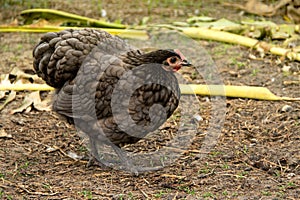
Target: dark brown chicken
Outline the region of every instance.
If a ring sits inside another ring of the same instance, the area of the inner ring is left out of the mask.
[[[179,50],[159,50],[145,53],[129,45],[125,41],[106,32],[89,29],[81,30],[67,30],[57,33],[46,33],[33,51],[34,63],[34,68],[37,74],[49,84],[57,89],[53,102],[53,110],[71,119],[77,127],[89,136],[92,154],[99,161],[97,146],[107,144],[112,146],[120,158],[124,161],[127,168],[133,168],[126,160],[120,148],[123,144],[135,143],[150,132],[155,130],[169,118],[178,106],[180,97],[180,92],[177,80],[173,73],[182,67],[190,65]]]

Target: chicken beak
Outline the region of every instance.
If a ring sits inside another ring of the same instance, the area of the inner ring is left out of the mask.
[[[192,65],[189,61],[185,60],[182,60],[181,65],[184,66],[191,66]]]

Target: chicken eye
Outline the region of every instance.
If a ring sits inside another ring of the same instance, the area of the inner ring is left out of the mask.
[[[174,64],[177,60],[177,58],[175,57],[171,57],[170,59],[170,63]]]

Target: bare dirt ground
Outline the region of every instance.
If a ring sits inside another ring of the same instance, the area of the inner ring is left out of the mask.
[[[26,91],[17,93],[17,100],[12,103],[0,113],[0,127],[13,138],[0,138],[0,199],[254,199],[300,199],[300,102],[280,101],[263,101],[246,99],[226,98],[226,116],[217,145],[203,158],[199,158],[198,154],[201,147],[205,131],[211,118],[210,97],[199,97],[200,107],[199,114],[204,120],[199,123],[199,131],[188,150],[174,163],[159,171],[149,172],[136,176],[123,171],[103,169],[96,166],[86,167],[87,159],[75,160],[67,156],[68,152],[73,152],[81,156],[88,157],[88,151],[73,127],[52,112],[42,112],[34,110],[28,113],[9,114],[10,110],[17,107],[22,100]],[[299,84],[283,84],[287,81],[299,80],[300,72],[299,62],[291,61],[278,64],[276,56],[268,55],[262,60],[249,60],[249,53],[256,54],[247,48],[214,42],[200,41],[199,43],[207,50],[215,61],[221,76],[225,84],[240,85],[265,86],[279,96],[300,97],[300,91]],[[116,12],[108,12],[108,16],[111,20],[124,19],[124,23],[138,24],[142,17],[151,14],[151,22],[166,22],[185,19],[193,14],[196,7],[192,4],[167,7],[160,7],[156,5],[150,9],[145,4],[133,2],[121,5],[113,1],[102,3],[102,7],[108,11],[112,9]],[[32,58],[31,53],[34,46],[39,40],[40,34],[16,33],[0,33],[0,73],[7,73],[16,66],[22,69],[32,69]],[[206,3],[198,4],[200,12],[213,17],[224,17],[237,20],[241,17],[239,11],[223,8],[217,0]],[[93,12],[88,9],[80,10],[79,3],[62,5],[55,3],[48,6],[68,11],[71,9],[78,13],[93,17]],[[18,11],[22,10],[22,6],[16,6],[9,11],[2,8],[2,21],[6,22],[14,17]],[[156,148],[155,140],[151,138],[136,145],[151,149]],[[282,68],[284,64],[292,67],[291,73],[283,73]],[[168,135],[172,130],[172,122],[165,126]],[[292,109],[288,111],[281,110],[285,105],[289,105]],[[156,140],[157,144],[164,142],[165,135],[160,139]],[[281,19],[272,19],[277,23]]]

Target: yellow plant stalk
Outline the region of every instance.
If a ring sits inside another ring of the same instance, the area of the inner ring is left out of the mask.
[[[209,95],[214,96],[223,96],[239,98],[246,98],[264,100],[300,100],[300,98],[280,97],[275,95],[266,88],[265,87],[243,86],[220,85],[202,85],[190,84],[186,85],[181,83],[180,87],[182,95],[183,94],[193,94],[209,96]]]
[[[207,96],[223,96],[239,98],[244,98],[264,100],[300,100],[300,98],[279,97],[270,92],[267,88],[263,87],[243,86],[214,85],[180,84],[181,94],[193,94]],[[32,90],[45,91],[54,90],[54,88],[49,86],[46,84],[5,84],[0,85],[0,90]]]
[[[296,60],[300,61],[300,54],[293,52],[289,49],[286,49],[279,47],[274,46],[274,45],[251,38],[223,31],[213,30],[206,28],[198,28],[190,27],[188,28],[181,28],[180,30],[186,35],[193,38],[198,39],[202,39],[211,40],[229,43],[233,44],[237,44],[252,48],[258,49],[262,49],[266,52],[269,52],[275,55],[286,56],[290,59]]]
[[[37,33],[56,32],[61,31],[67,29],[83,29],[87,27],[70,27],[50,26],[45,26],[41,27],[31,26],[0,26],[0,32],[28,32]],[[125,38],[129,38],[145,40],[149,38],[149,37],[146,31],[142,30],[126,29],[122,29],[102,28],[94,28],[93,26],[93,29],[103,30],[111,34],[120,36],[121,37]]]
[[[11,91],[9,90],[17,91],[21,91],[25,90],[32,91],[38,90],[39,91],[49,91],[54,90],[54,88],[46,84],[33,84],[29,83],[21,84],[23,83],[19,83],[17,84],[0,84],[0,91],[4,90],[5,91]]]

